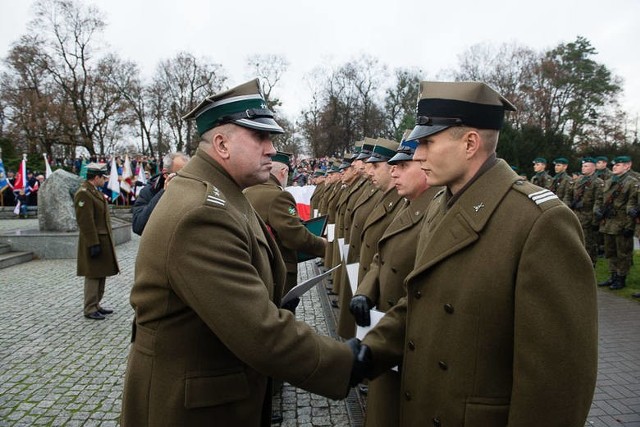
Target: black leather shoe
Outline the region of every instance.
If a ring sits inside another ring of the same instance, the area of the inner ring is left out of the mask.
[[[103,315],[111,314],[115,312],[111,309],[106,308],[102,307],[98,309],[98,312]]]
[[[331,289],[329,290],[327,290],[327,294],[333,296],[338,295],[337,293],[333,292],[333,290]]]
[[[283,416],[280,414],[272,414],[271,419],[271,424],[278,424],[282,423],[283,419]]]
[[[369,394],[368,393],[368,385],[363,384],[359,384],[358,387],[359,392],[365,395]]]
[[[333,301],[332,299],[331,304],[331,306],[335,308],[339,308],[339,306],[337,302],[338,301]]]
[[[95,320],[104,320],[105,318],[105,316],[98,311],[97,311],[84,316],[87,318]]]
[[[634,298],[640,298],[640,292],[635,292],[637,293],[633,293],[631,296]]]

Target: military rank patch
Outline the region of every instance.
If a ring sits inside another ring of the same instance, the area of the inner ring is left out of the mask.
[[[297,215],[297,211],[295,207],[296,206],[290,205],[288,209],[288,213],[293,216],[296,215]]]
[[[220,192],[216,187],[212,187],[211,191],[206,197],[206,203],[224,207],[226,204],[226,200],[223,199],[223,195]]]
[[[552,192],[549,190],[545,189],[528,195],[528,197],[538,205],[542,204],[543,203],[554,199],[558,199],[558,197]]]

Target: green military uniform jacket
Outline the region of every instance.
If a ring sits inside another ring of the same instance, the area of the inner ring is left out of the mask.
[[[310,202],[311,212],[313,216],[314,210],[319,210],[319,205],[325,191],[326,191],[327,187],[324,182],[317,184],[316,185],[312,194],[310,198]]]
[[[548,173],[547,171],[542,171],[544,172],[539,172],[534,174],[530,182],[538,186],[546,189],[550,189],[552,187],[553,179]]]
[[[596,227],[599,223],[594,218],[594,207],[597,201],[602,199],[604,183],[594,172],[591,176],[582,176],[572,183],[565,195],[564,202],[572,209],[579,219],[583,229]]]
[[[371,262],[376,251],[378,241],[397,213],[407,200],[399,196],[394,186],[384,193],[378,204],[373,208],[364,225],[361,234],[361,245],[358,259],[359,261],[358,282],[360,282],[368,270]],[[355,320],[349,310],[349,304],[353,295],[350,286],[345,286],[340,294],[339,305],[340,310],[337,331],[340,336],[346,339],[354,337],[356,330]]]
[[[329,268],[333,267],[333,251],[334,247],[337,243],[335,227],[337,210],[337,203],[344,187],[342,183],[338,181],[333,184],[331,190],[327,191],[327,197],[325,197],[326,202],[323,201],[323,205],[321,205],[321,212],[327,215],[327,229],[331,226],[334,228],[333,239],[327,246],[325,253],[325,267]]]
[[[557,174],[553,177],[551,185],[549,189],[556,194],[558,198],[562,201],[564,201],[567,193],[568,192],[572,182],[572,177],[565,172],[561,173]]]
[[[267,377],[276,377],[307,390],[336,399],[346,397],[353,357],[348,345],[317,335],[305,323],[296,321],[292,313],[277,308],[284,283],[285,268],[274,241],[237,185],[222,167],[200,149],[174,179],[157,206],[141,238],[131,299],[136,318],[136,334],[130,352],[124,388],[122,426],[211,426],[269,426],[271,411]]]
[[[288,278],[284,293],[288,292],[291,288],[297,284],[297,252],[301,251],[319,257],[324,256],[326,239],[314,235],[303,225],[296,209],[296,203],[293,195],[282,188],[275,176],[271,175],[266,183],[253,186],[244,190],[244,194],[262,219],[266,224],[275,240],[286,266]]]
[[[74,205],[79,231],[79,237],[77,257],[77,275],[92,278],[101,278],[114,275],[119,272],[109,213],[109,207],[102,193],[90,182],[84,180],[74,197]],[[94,258],[90,257],[90,247],[99,244],[102,252]]]
[[[372,185],[369,185],[366,192],[363,192],[353,207],[353,217],[350,228],[349,247],[349,251],[347,263],[357,262],[359,258],[363,228],[366,221],[373,209],[379,202],[383,195],[383,193],[379,189]]]
[[[611,179],[605,181],[602,198],[598,198],[595,204],[594,211],[604,215],[600,225],[600,232],[606,234],[615,235],[620,234],[625,230],[635,230],[635,220],[628,215],[628,209],[632,207],[636,206],[636,198],[634,197],[639,181],[634,178],[628,171],[625,174],[618,176],[613,175]]]
[[[422,220],[431,201],[441,187],[431,187],[400,211],[388,227],[378,242],[377,251],[367,273],[361,281],[357,290],[357,294],[367,296],[373,303],[377,310],[385,312],[396,304],[405,294],[403,283],[405,278],[413,269],[419,231],[422,224]],[[390,370],[370,382],[367,398],[367,407],[365,423],[367,427],[382,427],[399,425],[399,410],[401,394],[400,385],[400,373]]]
[[[407,296],[392,308],[363,341],[372,351],[375,372],[381,373],[400,363],[402,379],[399,426],[441,425],[446,426],[536,427],[545,426],[583,427],[590,409],[597,373],[597,315],[595,279],[591,262],[582,244],[582,230],[574,214],[552,193],[521,180],[503,160],[499,160],[466,189],[448,209],[446,191],[430,204],[418,246],[415,267],[405,281]]]

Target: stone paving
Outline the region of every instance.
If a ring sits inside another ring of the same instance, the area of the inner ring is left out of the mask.
[[[88,320],[82,316],[83,278],[76,276],[76,260],[38,260],[0,270],[0,426],[29,426],[33,425],[72,426],[117,426],[121,407],[123,380],[129,347],[133,313],[128,301],[133,280],[134,264],[140,237],[134,234],[131,241],[116,247],[118,261],[121,271],[119,275],[107,278],[104,305],[113,308],[116,312],[103,321]],[[293,387],[285,383],[281,396],[275,398],[274,407],[283,413],[284,420],[281,426],[349,426],[358,424],[352,422],[348,408],[348,400],[334,401]],[[296,316],[314,327],[321,334],[330,335],[318,289],[313,289],[302,298]],[[19,228],[37,228],[37,220],[0,220],[0,231]],[[300,270],[300,278],[305,279],[318,271],[310,260]]]
[[[82,315],[82,278],[75,276],[76,260],[38,260],[0,270],[0,426],[50,425],[55,426],[117,426],[121,403],[122,385],[129,345],[132,311],[128,302],[139,238],[134,235],[131,241],[116,248],[122,274],[107,279],[104,304],[116,309],[105,321],[87,320]],[[640,427],[640,306],[638,302],[622,299],[607,291],[598,290],[600,318],[600,345],[598,382],[587,426],[609,426]],[[274,398],[274,408],[282,412],[284,420],[281,426],[362,426],[361,400],[354,390],[346,400],[335,401],[312,394],[285,384],[281,395]],[[321,334],[335,336],[334,318],[324,290],[312,289],[302,300],[297,310],[297,317],[312,325]],[[0,231],[18,228],[37,228],[37,220],[0,220]],[[310,260],[300,268],[300,279],[306,278],[317,273],[315,265]]]

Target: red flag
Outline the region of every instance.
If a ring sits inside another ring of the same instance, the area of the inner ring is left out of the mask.
[[[13,187],[15,192],[22,190],[27,194],[28,191],[26,175],[27,175],[26,170],[26,158],[23,158],[18,171],[16,174],[14,183]]]

